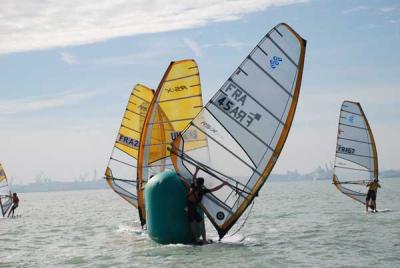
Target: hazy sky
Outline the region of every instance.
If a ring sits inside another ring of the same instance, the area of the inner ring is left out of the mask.
[[[194,58],[199,66],[205,103],[212,96],[259,40],[277,23],[286,22],[308,41],[301,94],[292,130],[274,172],[283,172],[296,169],[303,173],[334,160],[339,109],[344,98],[361,102],[375,135],[381,169],[400,168],[399,154],[400,148],[400,7],[399,1],[312,1],[282,0],[186,1],[182,0],[162,1],[39,0],[24,1],[2,0],[0,7],[0,159],[9,177],[14,177],[14,183],[32,182],[40,172],[55,180],[72,180],[84,176],[92,179],[95,168],[100,176],[105,169],[128,97],[134,84],[143,83],[153,88],[157,86],[162,75],[171,60]]]

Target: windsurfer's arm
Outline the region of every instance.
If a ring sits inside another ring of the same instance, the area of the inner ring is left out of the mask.
[[[185,178],[178,173],[178,175],[181,180],[188,189],[190,188],[190,185]]]
[[[227,184],[225,181],[220,184],[220,185],[213,188],[209,189],[210,192],[212,192],[216,191],[220,189],[225,185],[227,185]]]
[[[197,177],[197,175],[200,169],[197,165],[196,168],[194,175],[193,173],[193,180],[194,182]]]
[[[190,189],[191,185],[184,177],[179,174],[178,175],[185,185],[186,187]],[[196,167],[195,173],[193,175],[192,179],[192,183],[195,183],[196,182],[197,174],[200,168],[198,167]]]

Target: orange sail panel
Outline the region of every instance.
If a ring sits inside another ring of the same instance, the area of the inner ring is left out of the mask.
[[[147,112],[154,95],[153,90],[141,84],[137,84],[133,89],[129,99],[115,143],[108,164],[105,175],[105,177],[110,187],[119,195],[133,206],[138,207],[137,196],[137,161],[142,130]]]
[[[369,123],[360,104],[356,102],[348,101],[344,101],[341,107],[338,129],[337,142],[335,157],[335,162],[333,179],[333,183],[340,192],[353,199],[365,205],[366,204],[367,188],[366,186],[369,182],[378,177],[378,160],[375,142]]]
[[[279,156],[289,132],[297,105],[302,77],[306,42],[291,28],[285,24],[279,24],[266,34],[190,124],[174,142],[172,158],[176,171],[190,182],[196,167],[200,168],[199,176],[204,178],[206,188],[212,188],[224,181],[227,185],[216,191],[205,195],[202,201],[202,206],[206,214],[218,232],[221,239],[227,233],[252,202],[267,179]],[[202,141],[205,135],[207,142],[206,147],[192,148],[191,144]],[[203,136],[196,135],[201,132]]]
[[[145,121],[142,133],[139,151],[138,170],[138,199],[141,221],[143,226],[146,220],[145,207],[143,194],[143,190],[146,183],[152,176],[167,169],[174,169],[171,162],[169,149],[173,140],[183,131],[199,112],[202,107],[202,98],[199,71],[195,60],[183,60],[181,61],[171,62],[161,81],[155,94]],[[191,144],[191,149],[205,147],[206,143],[205,136],[197,132],[192,135],[200,134],[199,139],[195,142]]]

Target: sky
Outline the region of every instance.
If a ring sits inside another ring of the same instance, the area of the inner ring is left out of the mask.
[[[95,169],[99,177],[104,172],[131,89],[137,82],[156,88],[170,61],[191,58],[197,61],[200,71],[204,102],[208,101],[263,36],[278,23],[286,22],[308,41],[301,91],[294,122],[285,146],[273,173],[283,173],[287,171],[309,172],[321,165],[333,163],[336,144],[337,125],[340,106],[344,99],[361,102],[376,138],[380,169],[400,169],[398,136],[400,132],[400,1],[363,1],[271,0],[170,1],[86,0],[34,0],[26,1],[2,0],[0,7],[0,160],[14,184],[30,183],[40,176],[63,181],[70,181],[81,178],[93,179]]]

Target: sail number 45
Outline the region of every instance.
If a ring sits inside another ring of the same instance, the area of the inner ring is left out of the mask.
[[[245,123],[248,128],[253,122],[255,120],[253,119],[260,120],[261,116],[260,114],[256,113],[247,112],[241,109],[240,108],[238,104],[227,96],[223,94],[222,94],[217,98],[216,103],[222,110],[233,118],[241,123]]]

